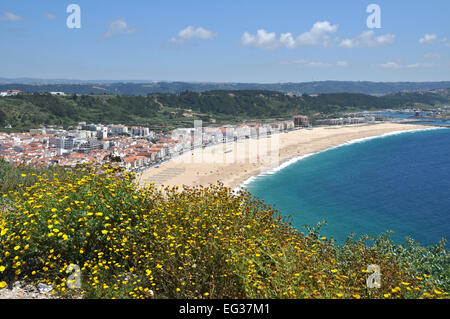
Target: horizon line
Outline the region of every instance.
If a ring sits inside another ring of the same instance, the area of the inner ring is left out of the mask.
[[[59,82],[56,84],[74,84],[71,82],[80,82],[77,84],[88,83],[100,83],[104,82],[117,83],[174,83],[213,84],[257,84],[261,85],[282,84],[299,84],[312,83],[335,82],[345,82],[376,83],[439,83],[450,82],[450,79],[446,80],[428,81],[384,81],[362,80],[326,80],[306,81],[292,82],[294,81],[280,82],[268,82],[234,81],[209,81],[205,80],[201,81],[177,80],[138,80],[140,79],[129,80],[111,79],[113,80],[101,79],[90,80],[84,79],[75,79],[53,78],[16,77],[14,78],[0,77],[0,84],[30,84],[42,82],[51,84],[52,83]]]

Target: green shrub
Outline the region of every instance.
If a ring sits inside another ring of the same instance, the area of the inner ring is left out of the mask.
[[[308,234],[300,233],[281,217],[278,212],[246,192],[235,193],[221,185],[183,189],[175,188],[157,189],[152,186],[139,188],[135,186],[133,175],[112,167],[95,168],[87,167],[32,176],[35,183],[26,182],[29,174],[21,173],[16,189],[4,192],[0,220],[0,283],[11,284],[16,280],[25,280],[35,284],[40,282],[52,285],[55,293],[67,298],[81,293],[87,298],[423,298],[447,297],[442,289],[448,282],[445,272],[429,277],[431,268],[438,270],[431,259],[429,263],[405,268],[403,248],[396,248],[385,240],[371,248],[361,241],[350,240],[342,247],[336,247],[332,241],[320,236],[318,230],[310,230]],[[382,276],[381,289],[367,288],[367,267],[372,264],[379,265]],[[72,264],[81,268],[81,287],[77,290],[67,289],[67,268]]]

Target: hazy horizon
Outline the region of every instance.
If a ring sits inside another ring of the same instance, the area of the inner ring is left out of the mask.
[[[88,79],[54,78],[44,78],[24,77],[10,78],[0,77],[0,83],[17,84],[37,84],[41,83],[54,84],[67,84],[90,83],[134,83],[138,84],[145,83],[192,83],[227,84],[298,84],[313,83],[336,82],[375,83],[437,83],[450,82],[450,79],[437,81],[381,81],[359,80],[328,80],[306,81],[302,81],[294,82],[290,81],[284,82],[253,82],[219,81],[194,81],[172,80],[156,80],[148,79],[150,80],[130,79],[94,79],[90,80]]]

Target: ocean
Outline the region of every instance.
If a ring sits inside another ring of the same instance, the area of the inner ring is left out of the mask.
[[[391,134],[379,137],[357,140],[325,151],[301,158],[293,159],[276,170],[253,178],[242,186],[287,216],[291,214],[293,226],[304,232],[303,225],[315,226],[320,220],[329,223],[321,229],[321,235],[334,238],[338,244],[342,244],[352,232],[358,237],[365,234],[377,236],[388,230],[394,231],[391,237],[396,243],[405,243],[405,237],[409,236],[426,246],[437,244],[442,237],[450,240],[450,129],[444,128]]]

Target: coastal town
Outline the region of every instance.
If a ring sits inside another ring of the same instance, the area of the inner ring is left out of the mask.
[[[251,122],[229,125],[203,126],[200,120],[194,121],[192,128],[177,128],[169,132],[154,132],[149,127],[137,126],[128,126],[120,124],[89,124],[84,121],[69,127],[42,124],[37,128],[31,129],[27,132],[15,133],[0,133],[0,158],[16,165],[49,166],[74,166],[86,163],[97,163],[101,164],[113,161],[129,170],[138,172],[157,166],[173,158],[198,148],[204,148],[215,145],[251,139],[259,139],[279,133],[302,129],[325,126],[340,126],[373,123],[386,120],[398,123],[412,123],[425,122],[419,117],[442,117],[439,124],[445,124],[445,118],[449,113],[449,106],[424,112],[420,110],[385,110],[388,114],[382,114],[375,112],[363,112],[343,114],[338,118],[321,118],[312,120],[304,115],[297,115],[285,120],[275,120],[263,123]],[[1,97],[24,95],[21,90],[9,90],[0,93]],[[65,92],[47,92],[54,96],[67,96]],[[402,116],[402,114],[416,114],[412,116]],[[5,129],[12,129],[9,124]]]
[[[55,165],[72,166],[88,162],[102,163],[108,161],[116,161],[129,170],[136,170],[155,165],[192,150],[198,148],[245,139],[256,138],[282,131],[292,130],[296,128],[309,126],[308,118],[300,116],[291,120],[268,124],[248,123],[237,125],[227,125],[219,127],[201,127],[175,129],[170,134],[156,133],[145,127],[117,125],[89,124],[81,123],[69,130],[58,127],[51,126],[32,129],[27,133],[0,133],[0,157],[12,163],[26,165],[49,166]]]
[[[214,126],[202,126],[202,121],[196,121],[192,128],[178,128],[168,133],[157,133],[146,127],[136,126],[129,127],[121,124],[89,124],[82,122],[68,130],[62,127],[41,125],[39,129],[32,129],[26,133],[0,133],[0,157],[9,162],[16,165],[49,166],[74,166],[86,163],[97,163],[101,164],[113,161],[130,171],[139,172],[152,167],[157,167],[162,163],[195,149],[250,139],[258,139],[284,132],[313,128],[307,116],[299,115],[289,120],[279,121],[268,123],[244,123],[232,125]],[[345,117],[316,120],[315,127],[328,126],[336,126],[375,123],[379,120],[371,113],[360,113]],[[407,122],[411,120],[397,119],[396,122]]]
[[[156,133],[145,127],[136,126],[93,124],[81,123],[67,130],[61,127],[51,126],[43,126],[37,129],[32,129],[26,133],[0,133],[0,157],[11,163],[18,165],[53,166],[53,165],[70,166],[86,163],[103,163],[109,161],[115,161],[128,170],[137,171],[153,166],[195,149],[219,144],[248,139],[257,139],[275,134],[310,127],[308,116],[298,115],[289,120],[267,123],[244,123],[236,125],[226,125],[218,127],[201,127],[201,121],[196,121],[193,128],[178,128],[168,134]],[[360,117],[358,118],[348,118],[343,121],[347,124],[351,124],[375,121],[373,117]],[[326,123],[333,124],[333,120]]]

